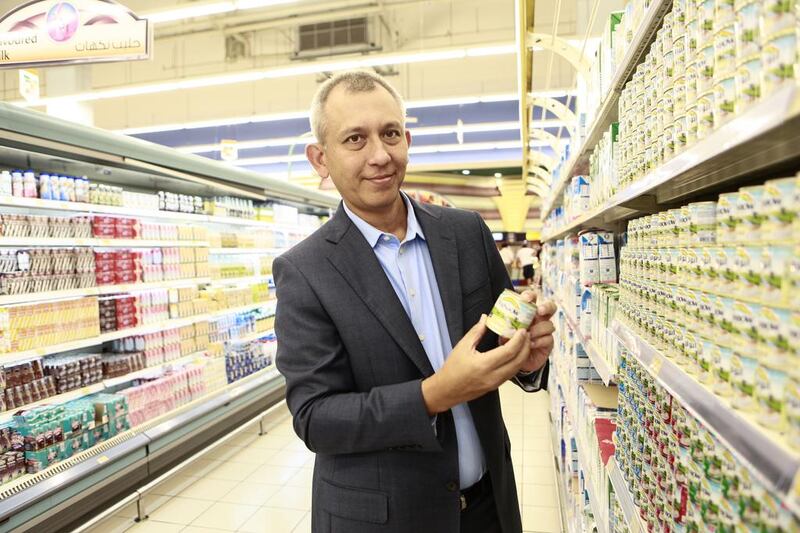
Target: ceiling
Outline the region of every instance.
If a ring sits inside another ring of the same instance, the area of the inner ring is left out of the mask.
[[[567,143],[570,133],[563,120],[544,108],[555,101],[574,112],[575,71],[567,60],[538,47],[531,50],[531,82],[527,90],[543,98],[531,106],[526,94],[520,103],[516,10],[522,2],[533,10],[533,0],[206,0],[194,2],[157,2],[153,0],[125,0],[125,4],[136,13],[162,22],[155,24],[154,56],[148,61],[41,69],[42,99],[32,107],[90,122],[97,126],[218,160],[221,140],[237,141],[238,159],[231,164],[322,189],[331,186],[316,177],[302,154],[304,144],[310,140],[307,110],[311,97],[328,72],[342,68],[342,61],[367,60],[394,85],[408,101],[409,128],[413,138],[407,186],[441,193],[457,206],[478,210],[497,229],[502,228],[496,201],[504,182],[522,178],[523,154],[528,153],[521,140],[520,109],[526,122]],[[593,3],[600,0],[561,0],[537,3],[533,17],[535,31],[555,32],[577,45],[600,34],[600,24],[586,30]],[[342,48],[300,52],[300,26],[365,17],[369,43]],[[0,71],[0,99],[20,103],[17,71]],[[552,142],[536,139],[531,147],[548,158],[559,159]],[[538,197],[531,202],[526,228],[538,228]],[[14,7],[20,0],[0,0],[0,13]],[[200,16],[221,9],[227,12]]]

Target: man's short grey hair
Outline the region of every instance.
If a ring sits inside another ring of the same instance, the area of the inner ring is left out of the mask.
[[[332,90],[342,83],[348,92],[370,92],[380,86],[386,89],[400,106],[402,115],[405,119],[406,110],[403,99],[393,86],[380,75],[371,71],[346,71],[336,74],[320,85],[312,101],[310,115],[311,128],[318,142],[324,143],[327,127],[324,107]]]

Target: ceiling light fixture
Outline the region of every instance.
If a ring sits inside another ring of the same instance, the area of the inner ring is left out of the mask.
[[[56,97],[47,97],[31,101],[19,100],[11,103],[23,107],[30,107],[57,104],[67,102],[82,102],[136,96],[190,89],[226,85],[272,79],[345,70],[458,59],[469,57],[501,55],[514,53],[514,49],[505,43],[465,48],[461,47],[422,52],[377,54],[348,60],[318,62],[302,65],[241,72],[230,74],[215,75],[171,81],[91,91]]]
[[[466,169],[465,169],[460,172],[464,175],[469,175],[471,174],[470,170]]]
[[[502,178],[503,176],[503,174],[499,172],[495,172],[497,173],[494,173],[494,177],[497,178]]]
[[[202,4],[188,5],[171,9],[141,14],[141,17],[146,19],[155,24],[177,21],[226,13],[239,10],[244,10],[268,7],[284,4],[294,3],[298,0],[234,0]]]

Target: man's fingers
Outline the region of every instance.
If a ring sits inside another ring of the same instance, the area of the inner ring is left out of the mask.
[[[486,331],[486,322],[487,316],[484,314],[482,314],[478,322],[469,330],[465,336],[465,340],[467,338],[470,345],[474,350],[477,347]]]
[[[548,300],[537,305],[537,319],[548,318],[548,319],[554,315],[557,309],[555,302]]]
[[[531,338],[535,339],[543,336],[550,335],[556,330],[552,322],[548,320],[534,323],[529,330],[531,334]]]
[[[540,337],[532,340],[531,345],[533,349],[542,351],[547,350],[549,354],[549,351],[553,349],[554,343],[554,338],[550,335]]]
[[[527,289],[520,294],[523,300],[529,303],[535,303],[538,297],[538,291],[533,289]]]
[[[488,358],[496,358],[502,361],[512,359],[522,348],[525,343],[529,341],[530,338],[528,334],[525,330],[519,329],[515,333],[505,344],[484,353],[484,356]]]

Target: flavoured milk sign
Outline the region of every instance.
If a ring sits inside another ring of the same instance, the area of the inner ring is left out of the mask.
[[[36,0],[11,10],[0,18],[0,67],[16,67],[32,65],[52,65],[145,59],[149,57],[151,46],[151,35],[148,21],[137,17],[125,7],[110,0]]]

